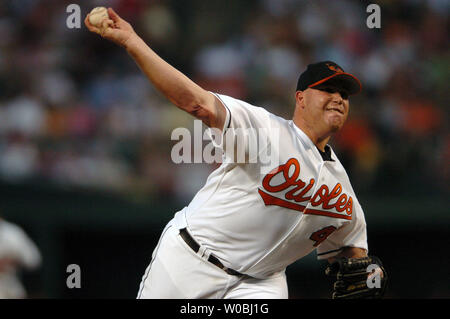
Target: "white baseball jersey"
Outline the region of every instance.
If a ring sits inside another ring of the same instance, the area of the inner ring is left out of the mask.
[[[188,206],[176,214],[175,219],[179,227],[187,227],[197,242],[219,258],[225,266],[257,278],[269,278],[272,274],[282,271],[290,264],[317,249],[318,258],[323,259],[335,256],[345,246],[357,247],[367,249],[366,225],[363,211],[355,195],[346,172],[335,153],[331,150],[331,161],[324,161],[318,150],[309,137],[290,120],[285,120],[261,108],[228,96],[215,94],[225,106],[227,114],[221,143],[216,143],[224,152],[222,165],[209,176],[205,185],[195,196]],[[250,137],[244,145],[246,163],[237,162],[233,152],[237,148],[226,141],[225,134],[237,135],[236,129],[253,129],[267,128],[259,133],[269,142],[255,151]],[[259,155],[270,149],[277,157],[277,162],[268,165],[260,161]]]

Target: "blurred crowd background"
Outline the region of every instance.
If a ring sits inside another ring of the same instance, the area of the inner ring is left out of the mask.
[[[94,7],[101,5],[113,7],[159,55],[206,89],[235,97],[265,108],[277,115],[291,119],[295,104],[294,96],[297,79],[308,63],[331,59],[359,78],[363,85],[363,93],[350,99],[350,117],[345,127],[331,142],[349,174],[356,193],[363,197],[375,199],[381,196],[403,198],[407,202],[415,198],[441,198],[448,203],[449,186],[450,138],[448,117],[450,57],[449,52],[449,1],[443,0],[354,1],[261,0],[230,1],[127,0],[79,1],[82,18]],[[215,165],[199,164],[174,164],[170,157],[171,148],[178,141],[171,141],[170,134],[177,127],[193,128],[193,118],[173,106],[152,87],[125,51],[89,32],[81,22],[81,29],[69,29],[66,25],[68,1],[44,0],[0,1],[0,179],[7,189],[24,187],[51,188],[52,192],[80,190],[164,206],[166,199],[183,207],[203,184]],[[368,29],[366,6],[375,2],[381,6],[381,29]],[[13,207],[3,205],[0,212],[14,220]],[[175,212],[167,211],[165,221]],[[153,249],[151,241],[147,250]]]

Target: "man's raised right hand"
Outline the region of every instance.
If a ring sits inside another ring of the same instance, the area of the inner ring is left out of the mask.
[[[85,18],[84,22],[87,28],[92,32],[96,33],[105,38],[125,48],[126,48],[132,39],[138,37],[131,25],[126,21],[121,18],[112,8],[107,8],[110,19],[106,19],[102,21],[102,26],[98,27],[90,24],[89,19],[89,13]]]

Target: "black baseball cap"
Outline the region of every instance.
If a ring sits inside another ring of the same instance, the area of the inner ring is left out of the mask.
[[[349,95],[358,93],[362,90],[362,86],[359,80],[354,75],[347,73],[337,64],[331,61],[324,61],[308,65],[306,70],[300,75],[297,85],[297,91],[303,91],[309,88],[313,88],[324,83],[331,84],[339,88],[346,90]]]

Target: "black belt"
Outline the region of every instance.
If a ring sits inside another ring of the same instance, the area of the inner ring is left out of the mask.
[[[200,246],[191,236],[185,228],[182,229],[180,229],[180,234],[183,239],[192,250],[196,253],[200,250]],[[211,255],[210,255],[208,259],[208,262],[210,262],[216,266],[220,268],[230,275],[239,276],[244,276],[244,275],[232,269],[225,267],[215,256]]]

